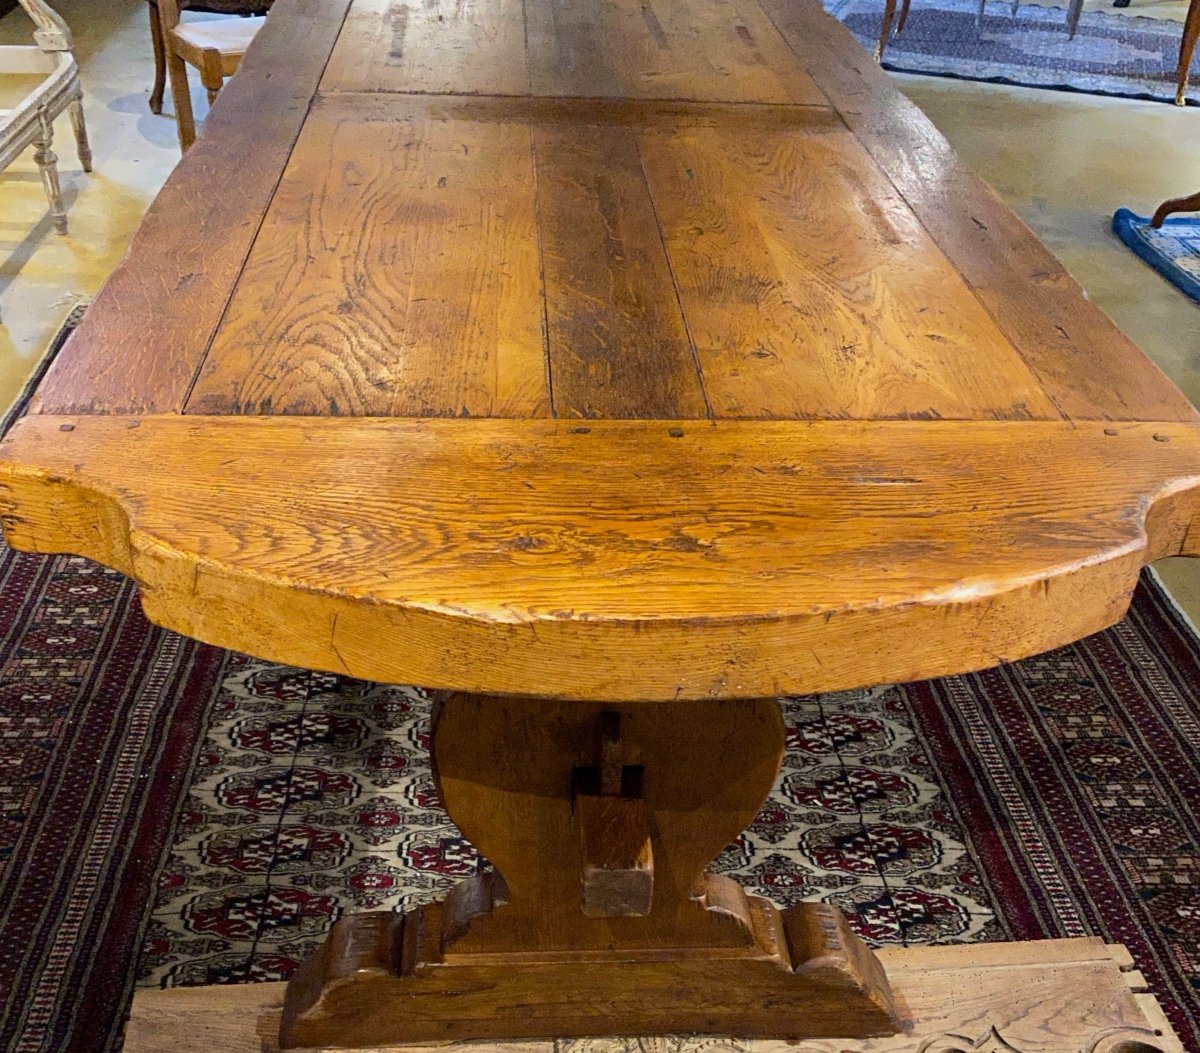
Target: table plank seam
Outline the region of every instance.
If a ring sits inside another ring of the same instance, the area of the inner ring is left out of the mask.
[[[811,20],[810,30],[819,26],[820,32],[803,37],[802,44],[819,49],[823,75],[812,77],[841,118],[909,208],[911,212],[1024,363],[1048,399],[1064,419],[1145,420],[1166,417],[1183,422],[1200,420],[1200,412],[1179,393],[1158,367],[1100,309],[1088,304],[1088,313],[1077,318],[1085,324],[1101,320],[1108,342],[1119,341],[1140,358],[1139,373],[1153,378],[1157,386],[1130,392],[1138,402],[1152,402],[1165,413],[1123,413],[1090,397],[1083,413],[1063,403],[1073,396],[1077,403],[1088,396],[1079,394],[1078,373],[1058,380],[1032,357],[1036,349],[1028,337],[1022,339],[1013,331],[1019,320],[999,314],[970,275],[971,260],[960,253],[952,254],[946,244],[954,240],[930,225],[931,208],[904,189],[896,173],[904,170],[904,159],[891,158],[881,142],[884,134],[874,130],[865,135],[861,123],[872,114],[849,105],[838,87],[839,80],[870,81],[870,98],[883,99],[907,113],[921,114],[887,74],[863,53],[848,30],[832,16]],[[1034,281],[1013,264],[1005,232],[992,236],[989,260],[1021,288],[1035,308],[1027,313],[1049,319],[1071,352],[1091,361],[1094,341],[1084,347],[1063,323],[1048,287],[1069,284],[1075,300],[1084,301],[1083,292],[1057,257],[1009,210],[989,186],[959,160],[941,134],[934,129],[920,143],[934,146],[947,178],[965,182],[972,195],[985,194],[1001,224],[1015,220],[1023,249],[1044,259],[1048,270]],[[755,0],[779,31],[803,68],[810,69],[804,45],[798,49],[791,33],[785,31],[776,14],[777,0]],[[951,201],[957,217],[986,231],[990,228],[962,204],[964,197],[945,194],[942,201]],[[1129,409],[1124,393],[1109,386],[1102,394]],[[847,52],[863,58],[859,65],[849,61]],[[1012,297],[1005,295],[997,302],[1007,305]],[[1164,399],[1173,396],[1173,404],[1164,404]],[[876,115],[886,107],[876,107]]]
[[[645,168],[645,161],[641,146],[635,139],[635,146],[643,181],[647,190],[647,197],[655,222],[658,236],[671,280],[674,295],[688,343],[708,418],[714,419],[715,415],[707,387],[703,369],[689,319],[684,306],[675,264],[668,243],[651,183]]]
[[[297,145],[307,125],[316,100],[319,96],[319,86],[353,4],[351,0],[345,1],[338,23],[338,31],[333,36],[329,50],[320,66],[320,70],[315,79],[316,88],[311,95],[302,120],[298,122],[287,154],[280,165],[271,190],[235,276],[230,283],[217,321],[206,339],[204,350],[197,362],[180,402],[180,413],[187,414],[192,395],[208,360],[213,345],[224,324],[231,304],[239,287],[247,265],[253,253]]]
[[[537,239],[537,253],[540,290],[542,341],[548,404],[550,417],[555,418],[559,416],[555,398],[553,364],[551,351],[549,311],[545,259],[541,197],[542,190],[537,161],[536,139],[532,132],[529,137],[530,163],[534,189],[534,221]],[[528,33],[528,26],[526,22],[526,38]],[[524,12],[524,0],[521,8]]]

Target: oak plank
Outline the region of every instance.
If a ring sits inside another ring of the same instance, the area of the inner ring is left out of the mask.
[[[133,239],[128,252],[54,362],[33,403],[34,412],[179,412],[274,192],[279,175],[295,143],[350,0],[280,0],[244,58],[239,71],[222,90],[197,141],[158,195]]]
[[[527,0],[529,90],[534,94],[558,96],[612,96],[740,103],[788,103],[828,107],[828,100],[792,54],[772,23],[752,0]]]
[[[534,137],[551,377],[555,411],[558,416],[594,418],[668,418],[709,415],[694,354],[678,302],[633,132],[623,128],[587,126],[535,126]]]
[[[1164,1053],[1182,1053],[1183,1047],[1151,996],[1130,996],[1116,967],[1085,954],[1072,961],[1070,941],[1040,941],[1004,945],[1012,963],[992,966],[989,945],[944,946],[931,949],[928,970],[895,968],[908,951],[888,946],[876,952],[900,1001],[911,1009],[912,1028],[902,1035],[806,1045],[840,1053],[904,1053],[923,1044],[937,1050],[964,1041],[982,1046],[994,1026],[1006,1048],[1025,1053],[1063,1053],[1125,1042]],[[276,1035],[286,983],[269,983],[161,990],[143,989],[135,993],[125,1048],[130,1053],[278,1053]],[[444,1047],[457,1053],[549,1053],[552,1043],[491,1040],[485,1043],[457,1043]],[[776,1039],[736,1043],[751,1053],[786,1053],[795,1046]],[[363,1049],[361,1053],[425,1053],[429,1045],[407,1044]]]
[[[1047,392],[1065,416],[1078,419],[1149,420],[1197,420],[1197,412],[1169,379],[1101,310],[1088,303],[1082,289],[1020,219],[954,155],[947,141],[871,60],[846,29],[814,0],[759,0],[799,58],[941,248],[1039,378]]]
[[[471,691],[606,700],[773,696],[928,677],[995,665],[1070,642],[1121,619],[1143,564],[1167,555],[1200,553],[1200,429],[1186,424],[1120,425],[1080,422],[681,422],[196,417],[169,417],[26,417],[0,447],[4,526],[11,543],[22,550],[85,554],[138,579],[150,620],[191,636],[279,661],[371,679]]]
[[[1037,380],[867,153],[848,132],[807,127],[802,131],[725,126],[646,130],[641,137],[646,169],[715,417],[930,418],[1054,418],[1060,415]]]
[[[321,86],[323,92],[452,93],[490,95],[601,96],[741,102],[770,102],[828,106],[827,100],[754,0],[524,0],[476,0],[467,4],[438,0],[355,0]]]
[[[314,106],[186,407],[188,413],[420,416],[536,416],[549,414],[530,134],[528,127],[500,120],[445,122],[400,108],[342,106],[336,99]]]
[[[523,2],[519,0],[355,0],[320,87],[324,91],[413,92],[458,92],[466,94],[522,94],[527,88]]]

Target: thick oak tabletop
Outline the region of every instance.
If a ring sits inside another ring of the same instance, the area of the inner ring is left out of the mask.
[[[1143,564],[1162,555],[1199,552],[1200,421],[1187,400],[1098,309],[815,0],[279,0],[238,74],[222,92],[199,139],[152,207],[130,250],[42,382],[33,407],[0,447],[5,533],[17,548],[87,554],[138,578],[151,619],[204,640],[308,667],[461,690],[603,700],[763,696],[965,671],[1044,650],[1119,620]]]

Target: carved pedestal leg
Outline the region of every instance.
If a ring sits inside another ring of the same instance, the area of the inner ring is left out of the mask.
[[[782,720],[774,701],[645,704],[622,707],[454,695],[436,713],[432,754],[445,806],[462,831],[497,868],[456,888],[444,903],[405,914],[369,913],[346,917],[289,985],[280,1035],[283,1046],[361,1046],[425,1040],[694,1032],[767,1037],[865,1037],[899,1030],[887,983],[879,963],[830,906],[809,904],[783,911],[703,868],[751,822],[773,784],[785,746]]]

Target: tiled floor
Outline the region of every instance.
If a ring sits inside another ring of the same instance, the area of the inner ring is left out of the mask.
[[[1107,230],[1112,212],[1122,204],[1143,212],[1166,198],[1200,189],[1200,110],[1166,105],[929,78],[902,78],[902,85],[966,159],[1056,252],[1085,289],[1172,377],[1195,402],[1200,402],[1200,307],[1182,296],[1123,248]],[[59,0],[57,6],[76,32],[97,171],[84,176],[67,144],[59,150],[72,233],[64,239],[52,233],[35,168],[28,155],[0,175],[0,406],[12,402],[75,297],[93,294],[121,257],[143,211],[179,157],[172,118],[154,116],[145,108],[152,69],[144,0]],[[1200,563],[1166,560],[1160,567],[1173,594],[1200,621]],[[1130,12],[1180,19],[1185,5],[1179,0],[1135,0]],[[20,10],[0,20],[0,42],[28,40],[29,24]],[[70,143],[65,117],[59,122],[59,143]],[[205,109],[201,91],[194,91],[198,117]],[[1107,0],[1088,0],[1088,6],[1107,6]]]

